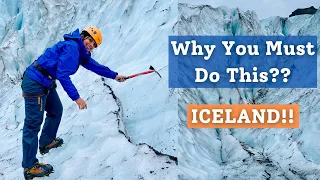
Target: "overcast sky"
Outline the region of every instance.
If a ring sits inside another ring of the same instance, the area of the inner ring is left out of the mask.
[[[254,10],[257,14],[260,20],[261,19],[267,18],[271,16],[275,16],[288,17],[295,9],[300,8],[304,8],[309,7],[313,5],[314,7],[318,9],[320,5],[320,0],[178,0],[179,3],[200,4],[207,4],[213,6],[211,7],[216,7],[224,5],[230,8],[234,8],[238,7],[242,10],[244,11],[249,10]]]

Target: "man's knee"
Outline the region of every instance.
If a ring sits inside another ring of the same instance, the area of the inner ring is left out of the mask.
[[[57,116],[61,117],[63,112],[63,107],[61,103],[59,107],[57,107],[57,113],[56,111]]]
[[[41,127],[42,121],[42,119],[37,119],[39,120],[33,119],[25,119],[25,126],[23,131],[25,132],[29,131],[27,132],[39,132]]]
[[[47,116],[55,118],[56,117],[61,117],[63,112],[63,108],[62,104],[56,104],[58,105],[54,106],[54,108],[48,110],[47,112]]]

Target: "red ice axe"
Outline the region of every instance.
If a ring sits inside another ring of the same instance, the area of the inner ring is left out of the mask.
[[[146,71],[135,74],[129,76],[124,79],[128,79],[133,78],[138,76],[147,74],[154,73],[154,72],[158,74],[160,78],[162,78],[160,74],[151,66],[150,67],[148,71]]]

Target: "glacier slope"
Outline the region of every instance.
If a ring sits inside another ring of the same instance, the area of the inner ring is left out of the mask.
[[[93,58],[99,62],[122,74],[127,75],[147,70],[151,64],[163,75],[162,80],[154,74],[129,80],[124,83],[119,83],[109,79],[103,80],[98,76],[82,68],[71,78],[78,90],[81,97],[88,103],[88,110],[79,111],[75,103],[71,101],[59,84],[57,89],[64,107],[64,114],[58,133],[65,140],[66,144],[44,156],[38,155],[40,161],[53,164],[55,171],[49,179],[177,179],[176,152],[175,145],[177,133],[177,109],[174,91],[167,88],[167,36],[174,33],[172,28],[176,22],[177,4],[172,1],[141,1],[112,1],[98,0],[93,3],[89,1],[43,0],[15,0],[11,1],[1,0],[0,35],[0,124],[0,146],[0,179],[23,179],[21,164],[22,154],[21,139],[24,115],[24,102],[21,96],[20,79],[25,68],[46,49],[62,38],[63,34],[71,32],[76,28],[82,29],[89,25],[97,25],[104,34],[104,43],[93,52]]]

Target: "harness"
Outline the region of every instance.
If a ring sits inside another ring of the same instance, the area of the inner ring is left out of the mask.
[[[34,64],[33,62],[35,68],[46,77],[51,80],[52,83],[54,80],[54,83],[56,79],[51,76],[46,70],[35,61],[34,60]]]
[[[51,82],[52,84],[48,89],[47,87],[46,91],[33,94],[29,94],[29,93],[22,92],[22,96],[25,97],[29,98],[34,97],[39,97],[43,95],[49,94],[50,90],[57,87],[56,83],[56,79],[51,76],[46,70],[35,61],[34,62],[33,64],[36,69],[37,70],[44,76],[48,78]],[[25,73],[26,72],[24,72],[23,77]]]

